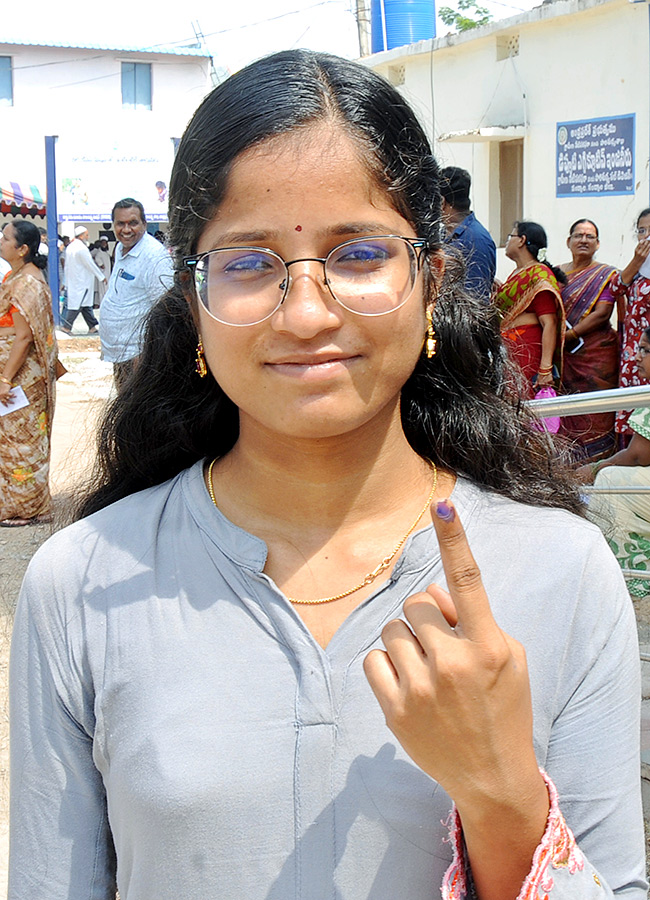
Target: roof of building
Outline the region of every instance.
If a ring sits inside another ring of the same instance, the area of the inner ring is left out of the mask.
[[[179,56],[189,56],[209,58],[210,52],[196,45],[190,46],[185,45],[173,46],[167,45],[133,46],[113,44],[89,43],[75,43],[51,41],[23,40],[1,39],[0,46],[46,47],[72,49],[109,51],[118,52],[163,54]]]

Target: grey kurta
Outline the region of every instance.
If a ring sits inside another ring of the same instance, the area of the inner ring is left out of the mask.
[[[382,625],[400,613],[405,597],[432,581],[445,582],[432,526],[412,535],[391,577],[349,616],[324,651],[317,645],[290,604],[263,573],[266,545],[228,522],[211,504],[199,464],[166,484],[131,497],[55,535],[32,560],[19,604],[12,650],[12,818],[9,900],[105,900],[113,896],[114,864],[111,835],[118,855],[117,876],[121,900],[434,900],[452,855],[443,824],[452,804],[442,789],[413,765],[390,733],[361,669],[364,656],[380,643]],[[639,671],[634,616],[617,564],[596,528],[562,511],[527,508],[459,481],[453,494],[483,576],[498,623],[527,647],[535,716],[535,745],[538,757],[558,786],[561,807],[588,861],[581,872],[553,869],[553,900],[611,896],[605,881],[621,896],[639,900],[645,893],[639,777]]]

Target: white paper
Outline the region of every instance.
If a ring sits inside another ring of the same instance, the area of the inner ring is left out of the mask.
[[[11,412],[25,407],[29,405],[29,401],[26,396],[24,390],[20,387],[15,387],[9,393],[7,402],[5,403],[0,402],[0,416],[3,416]]]

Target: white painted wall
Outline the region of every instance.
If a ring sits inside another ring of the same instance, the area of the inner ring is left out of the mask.
[[[208,59],[204,57],[157,53],[0,44],[0,55],[13,57],[14,103],[13,107],[0,107],[0,185],[12,180],[26,186],[34,182],[44,194],[45,186],[44,135],[53,135],[72,139],[79,148],[111,140],[117,135],[130,137],[142,151],[160,141],[168,145],[172,137],[181,137],[189,118],[210,88]],[[121,81],[121,65],[123,61],[151,63],[152,69],[152,110],[127,110],[122,108]],[[37,225],[44,224],[43,220],[35,219]]]
[[[442,165],[459,165],[469,170],[473,179],[473,207],[479,219],[494,232],[497,209],[498,174],[489,142],[475,143],[437,142],[439,135],[489,126],[527,124],[524,146],[524,217],[540,222],[549,233],[549,259],[559,262],[567,260],[566,237],[570,223],[583,216],[595,220],[601,231],[600,259],[622,267],[633,253],[635,216],[649,204],[650,185],[648,167],[650,148],[649,90],[650,68],[650,9],[646,2],[632,3],[627,0],[555,0],[524,14],[463,34],[424,42],[369,57],[364,62],[389,77],[389,67],[405,65],[404,95],[412,102],[430,136],[433,108],[435,151]],[[636,113],[635,196],[628,197],[555,198],[556,122],[622,115]],[[497,61],[497,39],[511,33],[519,34],[519,54],[515,58]],[[500,253],[499,272],[502,278],[513,267]]]

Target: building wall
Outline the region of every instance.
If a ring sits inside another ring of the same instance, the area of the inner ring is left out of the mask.
[[[633,231],[636,214],[649,204],[649,83],[650,9],[645,2],[632,3],[627,0],[555,0],[524,14],[468,33],[418,44],[371,56],[366,62],[395,82],[395,73],[403,66],[404,85],[400,87],[415,107],[430,137],[433,133],[436,153],[442,165],[459,165],[469,170],[473,178],[473,208],[496,238],[499,230],[499,189],[498,142],[486,140],[439,140],[441,135],[492,127],[524,126],[523,216],[543,224],[549,235],[549,258],[558,262],[567,260],[566,237],[570,223],[583,216],[595,220],[601,231],[600,259],[621,266],[631,257],[635,241]],[[635,196],[556,198],[556,123],[630,114],[636,113],[635,168]],[[511,39],[518,40],[518,55],[498,60]],[[513,267],[500,252],[499,273],[502,277]]]
[[[44,195],[45,187],[44,135],[56,135],[80,149],[109,146],[117,139],[129,138],[141,154],[181,136],[190,117],[209,89],[209,61],[206,57],[169,54],[73,48],[35,47],[0,43],[0,55],[13,57],[13,107],[0,107],[0,132],[4,135],[0,155],[0,185],[14,180],[22,185],[36,184]],[[152,75],[152,109],[122,109],[121,66],[122,61],[150,63]]]

